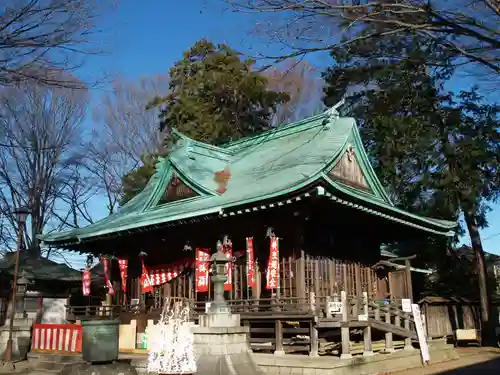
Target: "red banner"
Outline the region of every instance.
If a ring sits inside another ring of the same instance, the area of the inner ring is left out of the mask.
[[[247,254],[247,283],[248,287],[253,288],[255,287],[255,269],[254,256],[253,237],[249,237],[251,238],[246,238]]]
[[[122,286],[122,290],[125,294],[126,290],[127,272],[128,263],[128,260],[126,259],[118,259],[119,268],[120,272]]]
[[[84,272],[83,270],[82,281],[82,290],[83,296],[89,296],[91,291],[91,273],[89,269],[87,268],[85,268]]]
[[[196,249],[196,272],[195,270],[196,278],[196,285],[195,283],[196,292],[208,292],[209,286],[209,273],[210,261],[209,263],[210,255],[210,249]]]
[[[227,280],[224,285],[224,290],[227,291],[231,291],[232,289],[232,279],[233,257],[232,248],[232,244],[230,241],[227,243],[223,244],[223,249],[225,253],[230,261],[230,262],[226,263],[225,269],[226,269]]]
[[[142,273],[140,281],[142,292],[143,293],[152,292],[153,290],[148,273],[145,266],[143,262],[142,263]]]
[[[154,267],[148,267],[147,270],[148,276],[149,274],[150,284],[153,286],[161,285],[174,279],[184,272],[185,269],[192,267],[193,263],[193,259],[184,259],[169,265],[160,266]]]
[[[109,261],[106,257],[102,257],[101,259],[104,267],[104,273],[106,285],[108,289],[108,295],[114,295],[114,289],[109,277]]]
[[[270,252],[268,265],[266,278],[267,280],[266,289],[277,289],[279,281],[279,252],[278,237],[271,237],[270,246]]]

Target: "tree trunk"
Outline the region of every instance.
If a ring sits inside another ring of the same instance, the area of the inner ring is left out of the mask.
[[[485,262],[485,258],[481,240],[474,212],[474,210],[464,210],[464,216],[470,237],[472,248],[474,252],[476,260],[476,268],[478,277],[482,328],[483,332],[483,336],[488,342],[489,332],[494,332],[494,328],[489,318],[490,312],[490,302],[487,279],[487,270]]]

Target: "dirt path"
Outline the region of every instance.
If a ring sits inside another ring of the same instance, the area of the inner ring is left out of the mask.
[[[420,368],[397,372],[391,372],[390,375],[424,375],[439,374],[462,375],[470,375],[482,373],[491,374],[500,373],[500,349],[490,348],[467,348],[465,349],[458,349],[461,358],[457,360],[431,365],[425,368]]]

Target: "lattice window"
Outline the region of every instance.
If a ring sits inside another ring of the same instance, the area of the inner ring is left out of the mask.
[[[169,203],[197,196],[199,195],[189,187],[183,182],[174,174],[171,179],[162,197],[158,203],[158,205]]]

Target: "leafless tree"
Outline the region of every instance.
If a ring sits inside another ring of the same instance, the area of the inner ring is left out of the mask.
[[[321,101],[323,95],[321,78],[318,73],[316,67],[303,60],[297,60],[291,59],[281,64],[269,68],[262,73],[267,77],[270,89],[277,91],[289,93],[290,100],[279,106],[272,122],[276,125],[284,124],[300,120],[315,114],[323,108]]]
[[[87,106],[87,91],[56,87],[50,87],[26,83],[16,87],[5,87],[0,90],[0,139],[2,143],[0,147],[0,215],[3,226],[0,239],[7,250],[14,241],[17,224],[12,214],[12,209],[23,206],[27,207],[32,211],[25,235],[26,247],[39,251],[39,244],[35,236],[45,231],[60,229],[66,225],[68,213],[74,208],[68,206],[70,193],[75,187],[75,174],[80,166],[84,151],[81,147],[82,128]],[[80,192],[78,199],[85,199]],[[76,207],[80,206],[73,202]]]
[[[432,41],[456,56],[456,64],[469,64],[480,65],[497,76],[500,72],[500,6],[498,0],[477,0],[469,1],[459,0],[451,2],[432,0],[307,0],[225,0],[232,10],[257,14],[258,20],[257,31],[265,31],[267,37],[284,45],[287,51],[284,55],[264,56],[279,61],[292,57],[299,57],[312,52],[329,51],[355,42],[407,32],[415,33]]]
[[[166,95],[168,91],[168,75],[159,75],[151,77],[143,77],[137,82],[121,79],[114,81],[111,93],[102,98],[101,102],[94,111],[95,127],[87,158],[89,162],[87,164],[89,170],[96,180],[96,185],[106,197],[110,214],[116,209],[122,190],[122,179],[124,175],[141,163],[141,158],[145,155],[156,153],[161,143],[161,135],[158,131],[157,109],[146,110],[146,106],[153,97]]]
[[[106,15],[109,6],[113,5],[111,0],[5,0],[0,11],[0,85],[9,85],[27,80],[31,80],[48,85],[65,86],[72,86],[76,81],[66,81],[61,72],[77,69],[82,65],[87,55],[101,52],[96,46],[94,35],[100,32],[98,25],[100,19]]]

